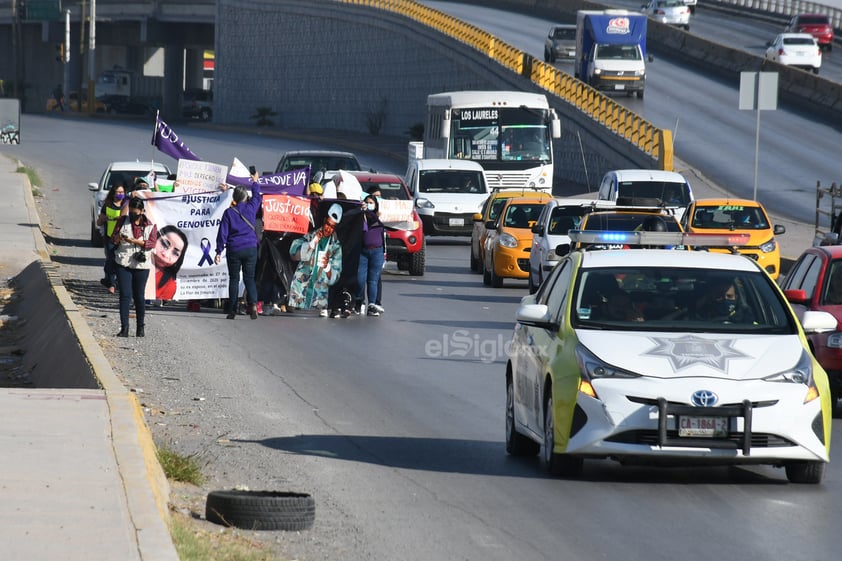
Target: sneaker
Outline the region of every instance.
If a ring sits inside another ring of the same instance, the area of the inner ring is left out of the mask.
[[[329,317],[329,312],[327,309],[323,309],[319,311],[319,316],[322,317]]]
[[[258,310],[256,310],[258,314],[263,315],[263,303],[259,301],[256,305],[257,309]]]
[[[375,317],[380,316],[380,312],[376,309],[375,305],[371,304],[373,305],[369,305],[367,312],[368,317],[369,316],[373,316]]]
[[[343,316],[341,310],[337,309],[338,310],[333,310],[330,315],[330,317],[336,319],[343,318]]]
[[[373,307],[378,313],[378,315],[381,314],[385,313],[385,309],[380,305],[378,304],[373,304],[369,307]]]
[[[272,316],[277,315],[281,315],[283,312],[280,307],[279,308],[276,304],[272,304],[266,311],[265,315],[269,315]]]

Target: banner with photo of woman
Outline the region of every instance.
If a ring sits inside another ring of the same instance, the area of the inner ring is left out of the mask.
[[[152,270],[146,290],[146,299],[180,300],[227,298],[228,276],[225,260],[217,266],[213,261],[217,232],[224,212],[230,205],[234,190],[220,191],[218,185],[224,181],[227,168],[206,162],[192,161],[188,164],[208,164],[193,166],[190,172],[185,172],[186,183],[192,192],[181,192],[182,181],[182,160],[179,164],[179,189],[174,193],[142,192],[146,199],[146,214],[158,227],[158,241],[152,255]]]

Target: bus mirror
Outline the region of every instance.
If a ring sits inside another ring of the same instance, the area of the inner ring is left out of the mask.
[[[551,130],[552,138],[561,138],[561,121],[555,115],[551,122]]]
[[[450,136],[451,121],[448,114],[442,122],[441,125],[441,139],[448,139]]]

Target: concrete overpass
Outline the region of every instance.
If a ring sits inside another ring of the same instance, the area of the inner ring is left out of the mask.
[[[138,93],[163,99],[163,111],[174,120],[179,117],[182,87],[202,87],[202,51],[214,48],[214,34],[216,11],[216,0],[96,0],[95,50],[94,75],[116,66],[132,71],[138,78],[134,86]],[[0,0],[0,46],[9,56],[0,57],[0,75],[6,95],[12,95],[17,82],[24,112],[42,111],[56,84],[64,83],[65,65],[56,60],[56,46],[65,41],[65,11],[70,10],[70,47],[68,69],[68,90],[86,90],[91,76],[88,23],[90,16],[91,0],[62,0],[60,20],[25,19],[18,9],[17,0]]]

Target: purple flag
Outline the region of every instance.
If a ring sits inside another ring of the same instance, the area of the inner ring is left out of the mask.
[[[163,121],[157,113],[156,115],[156,125],[151,144],[164,153],[176,159],[200,160],[179,138],[172,128]]]

